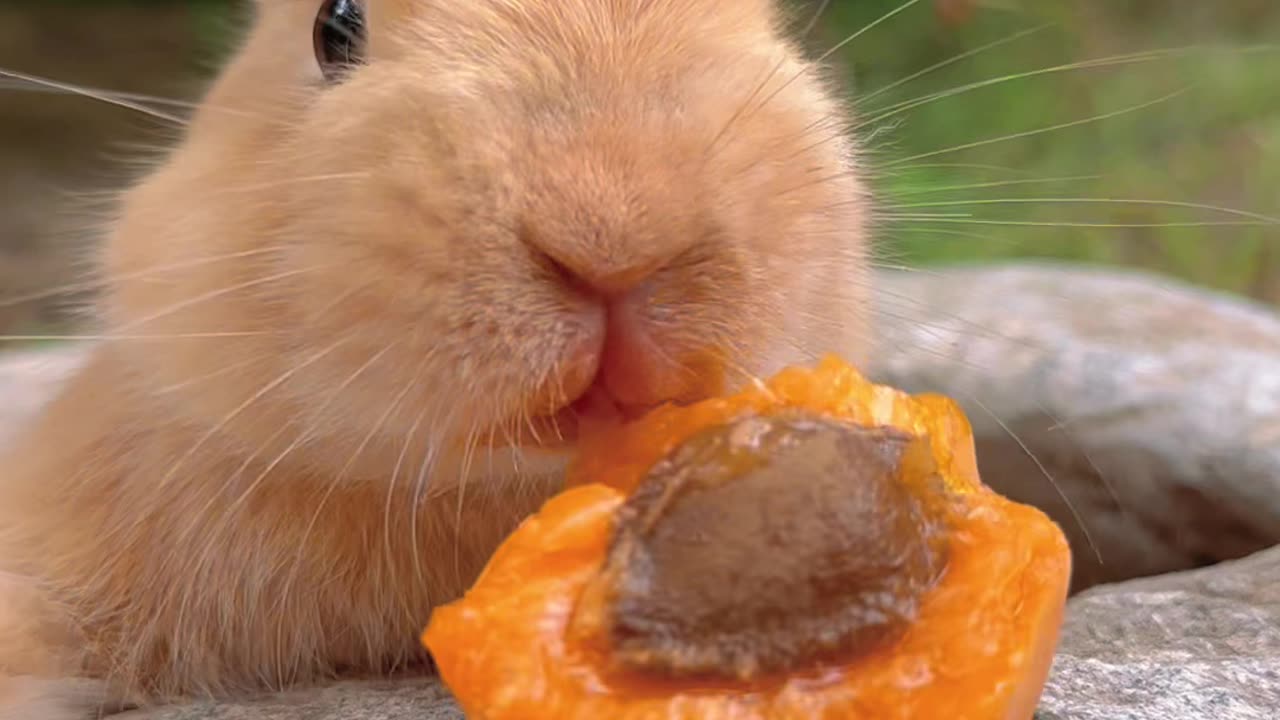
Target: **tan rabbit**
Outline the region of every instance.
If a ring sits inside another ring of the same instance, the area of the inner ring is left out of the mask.
[[[0,719],[45,720],[87,717],[106,707],[284,687],[350,673],[379,673],[426,665],[418,637],[434,606],[463,592],[500,539],[555,490],[577,426],[634,415],[661,403],[690,401],[832,350],[857,359],[864,332],[869,204],[842,106],[819,69],[789,39],[791,21],[766,0],[259,0],[253,33],[210,91],[173,154],[123,197],[99,259],[109,284],[97,310],[105,340],[47,409],[0,457]]]

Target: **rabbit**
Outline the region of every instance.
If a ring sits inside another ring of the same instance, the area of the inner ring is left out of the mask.
[[[557,490],[580,432],[635,417],[663,404],[693,402],[831,352],[856,361],[867,351],[873,202],[860,145],[847,131],[853,114],[821,58],[807,58],[785,8],[767,0],[256,0],[249,34],[206,92],[175,145],[120,196],[94,261],[107,282],[92,311],[104,337],[43,411],[0,452],[0,719],[72,720],[110,709],[277,690],[348,676],[431,671],[418,637],[434,608],[463,594],[501,540]]]

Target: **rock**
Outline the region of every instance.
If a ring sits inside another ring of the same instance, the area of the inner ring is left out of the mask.
[[[297,691],[239,703],[196,703],[180,707],[125,713],[116,717],[120,720],[463,720],[464,716],[446,691],[436,681],[416,680],[345,682],[318,689]]]
[[[1096,588],[1072,599],[1060,649],[1036,720],[1272,720],[1280,715],[1280,551],[1280,547],[1246,558],[1195,571]]]
[[[1155,277],[1090,268],[1016,265],[930,272],[888,273],[881,278],[878,351],[868,371],[878,380],[914,391],[942,392],[961,403],[975,426],[983,479],[1008,497],[1043,508],[1063,527],[1076,551],[1075,588],[1181,570],[1245,556],[1280,543],[1280,317],[1271,310]]]
[[[1280,548],[1263,550],[1280,542],[1280,318],[1265,309],[1154,278],[1089,269],[1022,265],[996,268],[886,274],[881,278],[879,352],[867,371],[878,380],[917,391],[943,392],[962,402],[974,423],[984,479],[1013,498],[1042,506],[1062,524],[1077,550],[1077,587],[1158,575],[1089,589],[1070,602],[1062,644],[1036,720],[1248,720],[1275,717],[1280,704]],[[438,683],[422,680],[343,683],[236,703],[201,703],[125,713],[121,720],[429,720],[462,718]],[[81,357],[78,347],[0,359],[0,434],[34,409]]]

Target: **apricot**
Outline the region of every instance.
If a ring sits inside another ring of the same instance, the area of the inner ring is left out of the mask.
[[[903,719],[1030,720],[1056,648],[1071,570],[1069,549],[1062,531],[1039,510],[1009,501],[983,485],[978,475],[969,423],[955,403],[936,395],[915,396],[871,383],[838,358],[828,357],[813,369],[791,368],[755,388],[685,407],[664,407],[630,424],[584,437],[564,490],[510,535],[464,598],[436,610],[422,638],[451,690],[471,720],[641,720]]]

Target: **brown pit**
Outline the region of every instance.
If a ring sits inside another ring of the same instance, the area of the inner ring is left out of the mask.
[[[915,620],[923,593],[936,582],[946,562],[941,504],[943,491],[924,441],[892,429],[870,429],[823,418],[790,415],[741,419],[696,435],[655,467],[619,513],[602,580],[607,600],[605,626],[615,661],[623,668],[670,676],[749,680],[767,674],[792,671],[828,660],[849,660],[899,636]]]

